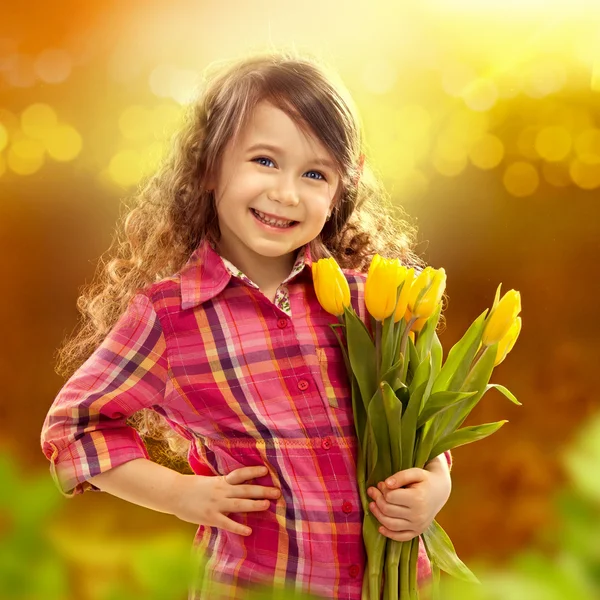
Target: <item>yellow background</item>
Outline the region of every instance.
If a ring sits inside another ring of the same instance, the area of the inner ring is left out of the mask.
[[[560,460],[564,449],[600,406],[595,384],[598,355],[600,132],[598,105],[600,86],[599,10],[584,2],[505,1],[337,2],[172,2],[144,1],[84,3],[64,0],[58,3],[32,2],[0,7],[0,306],[2,325],[0,449],[12,458],[20,478],[44,476],[49,468],[38,443],[43,419],[62,382],[53,372],[55,349],[76,324],[78,288],[92,278],[98,257],[109,247],[122,198],[134,194],[136,183],[155,166],[203,69],[213,61],[276,45],[291,46],[317,54],[337,69],[353,95],[364,120],[370,165],[380,172],[393,198],[419,227],[419,251],[432,266],[447,269],[447,328],[440,336],[446,352],[493,299],[498,284],[521,291],[523,330],[514,349],[492,378],[508,387],[524,405],[518,408],[496,392],[489,392],[469,420],[469,425],[507,418],[510,422],[491,438],[454,451],[453,495],[439,517],[465,563],[481,559],[500,566],[522,549],[552,541],[556,517],[552,499],[556,491],[570,485]],[[196,527],[103,494],[90,493],[61,503],[60,520],[52,519],[50,553],[61,547],[57,539],[78,537],[78,548],[108,548],[107,544],[175,530],[191,542]],[[74,565],[93,550],[70,552]],[[118,553],[106,568],[118,570]]]

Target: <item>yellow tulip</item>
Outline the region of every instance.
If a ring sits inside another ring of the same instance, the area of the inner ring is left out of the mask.
[[[411,330],[408,335],[408,336],[413,342],[414,344],[415,340],[415,335],[414,331]]]
[[[521,305],[520,292],[513,290],[509,290],[493,308],[485,326],[482,338],[482,344],[486,346],[490,346],[498,342],[504,338],[513,325],[518,315],[521,311]]]
[[[444,267],[436,270],[428,265],[419,275],[412,285],[408,300],[408,308],[413,318],[428,319],[435,311],[441,301],[446,285],[446,275]]]
[[[495,360],[494,366],[498,366],[512,349],[521,331],[522,321],[521,317],[517,317],[504,337],[500,341],[498,345],[496,361]]]
[[[401,265],[400,270],[400,281],[398,285],[403,282],[404,282],[396,307],[394,315],[394,322],[396,323],[404,317],[407,307],[409,297],[415,274],[414,268],[409,269]]]
[[[393,313],[396,307],[397,293],[397,289],[403,279],[407,276],[407,268],[402,266],[399,259],[386,259],[375,253],[370,265],[365,285],[365,301],[368,312],[378,321],[382,321]]]
[[[420,318],[415,321],[414,322],[411,327],[410,332],[420,332],[423,327],[427,321],[428,317],[423,317],[425,318]],[[413,316],[408,307],[405,313],[404,318],[407,323],[409,323],[413,317]]]
[[[322,307],[331,314],[338,316],[344,314],[344,307],[350,306],[350,292],[347,280],[334,258],[325,258],[312,263],[313,282],[317,298]]]

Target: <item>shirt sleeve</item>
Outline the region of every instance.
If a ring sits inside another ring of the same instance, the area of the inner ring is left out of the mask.
[[[453,458],[451,453],[449,450],[444,452],[446,459],[448,463],[449,469],[451,472],[453,462]]]
[[[168,370],[165,339],[158,317],[148,296],[138,294],[132,298],[127,309],[95,351],[64,385],[53,402],[43,424],[41,435],[42,450],[50,462],[51,474],[62,495],[69,498],[89,490],[101,491],[86,479],[138,458],[150,458],[138,432],[126,422],[127,418],[142,409],[151,407],[163,398]]]

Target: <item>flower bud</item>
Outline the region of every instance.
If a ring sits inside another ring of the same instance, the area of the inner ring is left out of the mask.
[[[413,318],[428,319],[435,311],[441,301],[446,285],[446,275],[444,267],[436,270],[428,265],[419,275],[412,285],[408,300],[408,308]]]
[[[350,306],[350,292],[347,280],[334,258],[325,258],[312,263],[313,282],[317,298],[322,307],[331,314],[338,316],[344,314],[344,307]]]
[[[370,265],[365,285],[365,301],[368,312],[378,321],[381,321],[393,314],[396,308],[397,290],[400,283],[406,275],[406,267],[402,266],[399,259],[386,259],[375,253]]]
[[[520,292],[513,290],[509,290],[492,309],[484,329],[482,339],[482,345],[489,346],[498,342],[504,338],[513,325],[518,315],[521,311],[521,305]]]
[[[507,355],[512,349],[521,331],[522,321],[521,317],[517,317],[504,337],[500,341],[498,345],[496,360],[493,366],[496,366],[503,362]]]

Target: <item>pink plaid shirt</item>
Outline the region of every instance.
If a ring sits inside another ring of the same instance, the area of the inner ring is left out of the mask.
[[[220,475],[245,466],[267,465],[270,473],[253,481],[259,485],[280,487],[282,494],[265,512],[231,513],[227,516],[252,528],[253,532],[248,538],[209,526],[199,526],[193,545],[206,558],[206,580],[224,583],[228,598],[238,598],[245,582],[294,580],[297,589],[329,598],[359,600],[366,557],[362,540],[362,511],[356,480],[356,442],[350,393],[341,351],[329,325],[337,320],[320,307],[313,289],[309,246],[300,249],[294,268],[278,290],[275,304],[263,295],[255,284],[218,255],[208,242],[201,243],[179,274],[150,286],[133,298],[128,308],[98,348],[60,390],[44,422],[40,440],[54,479],[62,494],[70,498],[87,490],[98,491],[87,479],[133,459],[150,457],[137,431],[126,423],[127,417],[146,407],[163,415],[172,427],[191,442],[188,458],[192,470],[199,475]],[[365,321],[364,274],[346,269],[354,309]],[[419,563],[419,581],[430,575],[429,561],[421,543]],[[214,592],[206,587],[189,598],[215,598]]]

